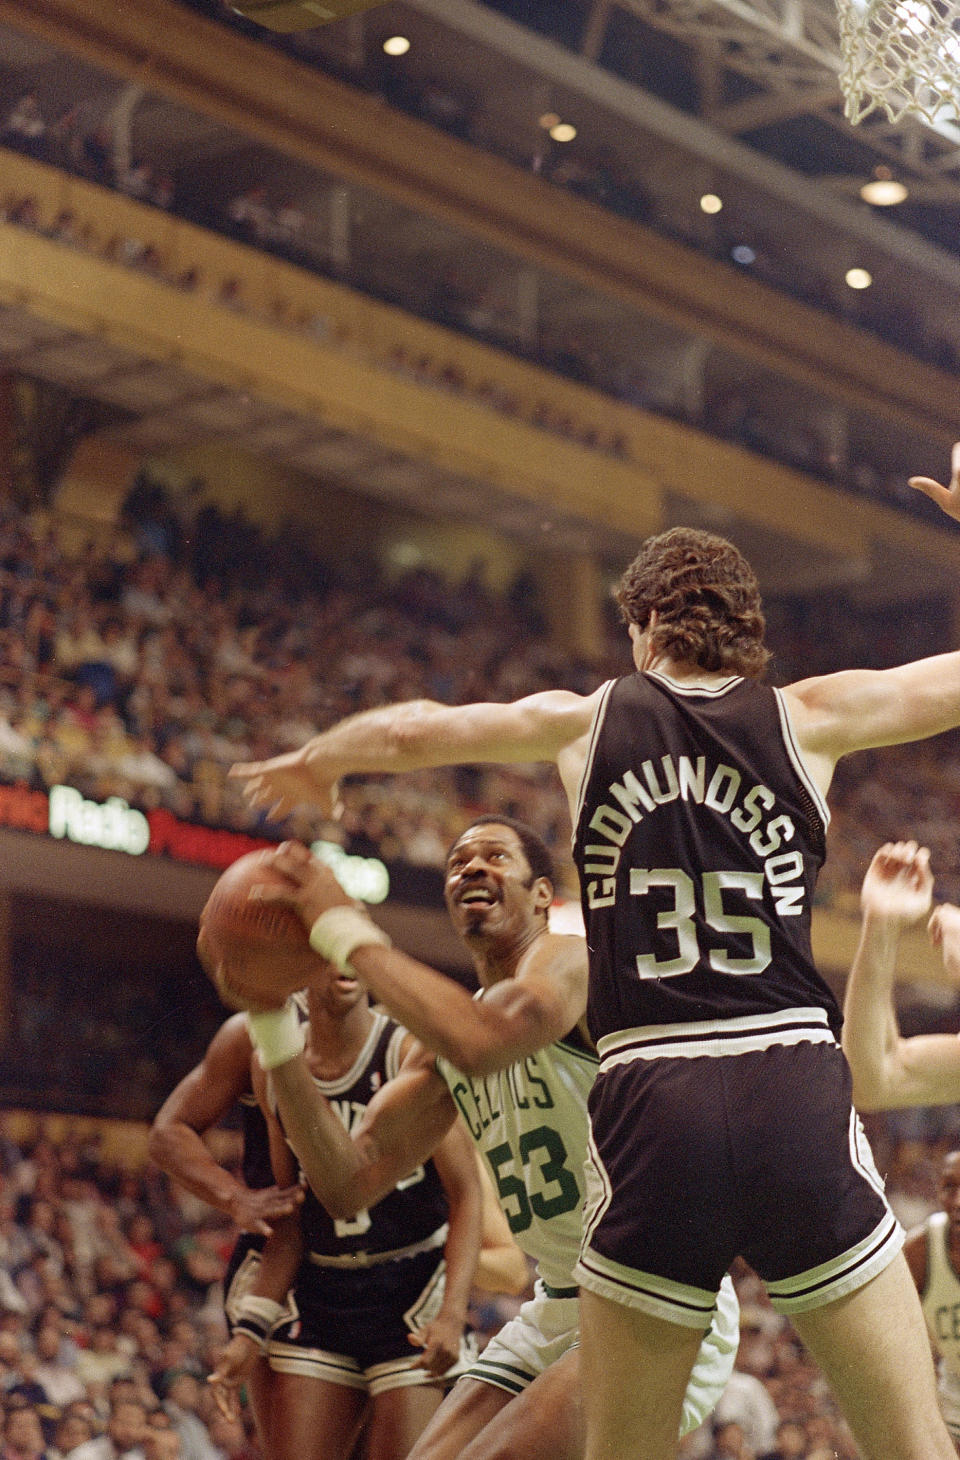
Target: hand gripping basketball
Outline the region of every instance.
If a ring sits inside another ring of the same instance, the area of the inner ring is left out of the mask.
[[[274,854],[270,849],[249,853],[232,864],[218,879],[202,912],[197,947],[199,959],[222,999],[229,1007],[263,1009],[281,1005],[288,995],[308,985],[318,970],[320,960],[309,944],[307,928],[293,907],[259,897],[254,889],[291,887],[284,875],[273,866]]]

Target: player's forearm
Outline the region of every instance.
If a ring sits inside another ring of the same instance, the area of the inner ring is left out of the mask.
[[[376,1002],[382,1003],[394,1018],[426,1045],[465,1073],[479,1075],[493,1073],[540,1048],[549,1040],[533,1002],[524,1000],[523,991],[517,988],[509,1011],[487,1001],[476,1002],[457,982],[396,950],[365,944],[353,952],[350,962]]]
[[[472,1288],[478,1264],[481,1240],[481,1205],[478,1187],[459,1194],[449,1207],[449,1232],[444,1251],[446,1266],[444,1297],[442,1308],[443,1315],[460,1323],[465,1322]]]
[[[482,1246],[474,1279],[474,1286],[488,1292],[519,1296],[530,1284],[530,1273],[525,1255],[514,1242],[505,1242],[495,1246]]]
[[[901,931],[900,924],[865,914],[858,947],[848,979],[844,1003],[843,1047],[853,1075],[855,1104],[865,1109],[883,1108],[895,1102],[903,1080],[903,1071],[900,1057],[901,1043],[894,1001],[894,982]]]
[[[275,1223],[272,1235],[266,1242],[262,1251],[256,1278],[251,1288],[251,1292],[282,1304],[293,1283],[302,1253],[300,1218],[298,1213],[291,1217],[281,1218]]]
[[[382,706],[353,715],[308,740],[298,754],[304,766],[314,773],[319,781],[351,774],[405,771],[440,763],[435,757],[431,762],[427,729],[442,705],[429,701],[412,701],[389,706]],[[412,733],[415,726],[421,727],[421,735]]]
[[[154,1127],[149,1136],[149,1156],[156,1164],[188,1191],[227,1215],[233,1216],[233,1209],[237,1200],[244,1195],[246,1188],[228,1171],[216,1162],[198,1133],[182,1122],[173,1122],[162,1127]]]
[[[375,1191],[362,1152],[317,1088],[302,1056],[273,1068],[270,1072],[279,1112],[287,1138],[299,1161],[310,1188],[334,1219],[351,1217],[381,1197],[389,1187]]]
[[[362,712],[311,738],[299,753],[304,765],[322,782],[355,773],[400,772],[466,762],[553,760],[560,749],[589,725],[592,701],[564,691],[547,691],[509,703],[477,703],[452,707],[429,700],[415,700]]]

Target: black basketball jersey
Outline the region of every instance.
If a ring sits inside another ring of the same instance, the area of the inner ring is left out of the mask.
[[[302,1210],[302,1226],[306,1251],[329,1256],[357,1252],[395,1252],[422,1243],[446,1224],[448,1212],[446,1195],[434,1163],[429,1161],[412,1172],[374,1206],[346,1219],[333,1219],[308,1188]],[[352,1069],[335,1081],[315,1080],[318,1089],[329,1101],[348,1131],[355,1130],[375,1092],[398,1072],[400,1049],[407,1032],[380,1011],[374,1011],[373,1028]]]
[[[824,799],[804,769],[779,690],[734,676],[711,688],[689,688],[653,671],[625,676],[606,685],[594,724],[574,832],[574,856],[579,873],[590,960],[589,1025],[595,1041],[624,1029],[736,1018],[799,1008],[823,1008],[835,1033],[841,1016],[834,997],[814,967],[810,945],[811,905],[816,877],[823,862],[828,814]]]
[[[254,1094],[250,1090],[239,1097],[243,1143],[242,1174],[246,1186],[251,1189],[261,1189],[273,1185],[274,1179],[270,1155],[268,1130],[266,1120]]]

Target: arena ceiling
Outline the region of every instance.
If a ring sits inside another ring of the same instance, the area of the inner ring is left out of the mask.
[[[912,122],[892,130],[876,117],[854,130],[842,119],[830,17],[812,0],[786,0],[774,16],[742,0],[497,0],[396,0],[347,22],[283,39],[284,49],[348,77],[396,30],[410,35],[409,76],[479,102],[488,145],[536,171],[550,145],[538,120],[546,109],[575,120],[584,157],[600,149],[638,176],[659,210],[682,218],[708,186],[722,191],[732,225],[776,235],[798,255],[838,269],[862,249],[888,268],[891,287],[960,340],[959,152],[947,131]],[[266,416],[250,424],[249,403],[170,380],[168,372],[131,372],[125,362],[101,361],[94,342],[21,340],[22,320],[6,314],[3,357],[76,389],[88,388],[132,413],[130,443],[156,450],[202,432],[230,436],[246,408],[246,426],[287,460],[310,471],[337,470],[373,495],[401,498],[422,489],[422,464],[387,459],[369,443],[303,437],[303,422]],[[150,92],[148,69],[142,87],[132,87],[26,32],[5,28],[0,35],[0,71],[7,93],[38,88],[54,116],[81,92],[89,126],[124,104],[135,104],[137,137],[147,139],[162,160],[189,171],[199,194],[218,188],[224,198],[263,174],[263,150],[230,128]],[[354,188],[358,245],[407,288],[467,262],[475,276],[518,274],[518,262],[369,190]],[[676,356],[678,333],[625,314],[614,302],[550,279],[540,281],[545,327],[575,335],[606,354]],[[894,149],[899,172],[911,158],[912,203],[891,217],[859,201],[855,190]],[[271,158],[271,183],[303,206],[323,203],[338,183],[292,159]],[[780,567],[790,555],[780,542],[755,545],[756,556]],[[516,533],[536,542],[539,525],[517,508]],[[470,482],[451,482],[450,512],[472,495]],[[222,0],[190,0],[192,8],[225,17]],[[938,467],[916,448],[903,468]],[[117,400],[118,385],[145,392],[140,400]],[[572,547],[583,536],[584,524],[568,523]],[[248,25],[247,33],[268,45],[278,39]],[[817,576],[798,565],[798,575],[811,585]],[[858,577],[875,576],[859,564]]]
[[[537,144],[537,116],[553,109],[579,126],[576,147],[600,145],[643,174],[654,191],[667,183],[653,149],[666,151],[673,169],[678,150],[697,176],[706,161],[726,182],[782,199],[788,176],[802,189],[795,202],[809,202],[812,183],[824,209],[855,233],[876,223],[960,254],[960,123],[942,116],[935,122],[906,118],[894,126],[880,109],[854,127],[844,117],[839,81],[839,38],[834,0],[486,0],[397,0],[349,21],[284,38],[283,46],[304,57],[342,63],[378,37],[401,31],[414,41],[401,65],[445,80],[452,91],[483,100],[485,123],[496,143],[514,148]],[[859,199],[859,190],[878,166],[890,168],[909,188],[908,200],[896,208],[873,208]],[[208,13],[225,12],[224,0],[187,0]]]

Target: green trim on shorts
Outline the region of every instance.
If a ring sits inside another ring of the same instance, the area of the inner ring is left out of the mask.
[[[541,1286],[545,1296],[552,1299],[563,1299],[578,1298],[580,1290],[578,1286],[564,1287],[554,1287],[541,1279]]]

